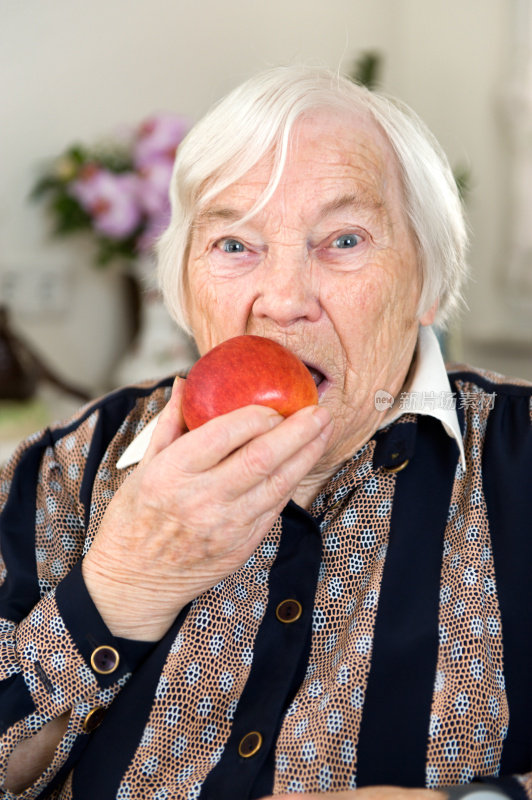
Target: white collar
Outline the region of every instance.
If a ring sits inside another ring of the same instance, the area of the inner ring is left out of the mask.
[[[441,422],[447,434],[456,441],[459,449],[461,464],[465,472],[466,464],[463,440],[455,407],[456,398],[451,389],[439,342],[431,326],[420,326],[418,336],[416,355],[412,373],[408,378],[399,399],[387,413],[379,429],[388,425],[403,415],[412,412],[434,417]]]
[[[389,410],[380,428],[384,427],[403,415],[412,411],[434,417],[440,421],[448,435],[456,440],[460,453],[461,464],[465,471],[465,452],[456,410],[451,407],[443,407],[442,398],[450,398],[452,394],[438,340],[432,328],[421,326],[419,331],[416,358],[412,375],[408,380],[408,391],[401,393],[399,405]],[[117,469],[123,469],[139,462],[145,454],[158,419],[158,414],[145,427],[131,443],[116,463]]]

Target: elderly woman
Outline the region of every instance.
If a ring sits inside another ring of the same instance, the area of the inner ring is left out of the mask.
[[[285,419],[267,407],[246,406],[188,432],[181,416],[182,379],[125,388],[83,409],[76,418],[29,439],[8,465],[2,483],[1,548],[6,570],[1,592],[4,643],[1,664],[2,779],[5,797],[238,800],[296,793],[308,797],[422,800],[438,792],[532,798],[532,538],[530,386],[466,367],[446,373],[431,323],[445,321],[458,303],[467,237],[453,177],[437,144],[410,110],[320,69],[278,68],[259,75],[234,91],[198,124],[180,148],[172,186],[172,220],[160,243],[160,278],[170,312],[194,337],[200,353],[237,334],[259,334],[289,347],[315,374],[320,402]]]

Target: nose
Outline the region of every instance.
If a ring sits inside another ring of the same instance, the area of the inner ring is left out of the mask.
[[[319,281],[311,262],[307,256],[298,257],[293,253],[289,254],[285,253],[267,259],[260,284],[252,308],[252,312],[256,319],[274,321],[279,327],[288,327],[300,321],[315,322],[320,318],[321,310],[319,295]]]

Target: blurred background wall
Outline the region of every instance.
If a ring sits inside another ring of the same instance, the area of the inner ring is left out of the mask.
[[[42,205],[29,202],[28,196],[43,164],[74,141],[91,142],[160,110],[176,111],[195,120],[220,96],[254,72],[268,65],[306,61],[349,71],[362,52],[377,51],[382,57],[380,87],[403,98],[425,119],[446,150],[452,165],[469,170],[467,206],[472,238],[471,254],[472,279],[467,292],[469,311],[449,335],[450,357],[532,379],[532,280],[528,244],[516,246],[516,236],[527,237],[527,184],[532,185],[529,44],[531,30],[528,0],[224,0],[92,0],[91,4],[77,0],[3,0],[0,6],[0,95],[2,100],[0,210],[0,303],[9,300],[12,327],[64,378],[98,393],[112,384],[115,367],[128,341],[122,320],[123,308],[116,270],[94,268],[91,251],[83,237],[55,240]],[[49,283],[34,289],[42,273]],[[522,227],[516,232],[517,203]]]

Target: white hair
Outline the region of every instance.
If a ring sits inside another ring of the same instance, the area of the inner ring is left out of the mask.
[[[461,291],[466,273],[467,230],[457,186],[445,154],[426,126],[409,107],[395,99],[369,90],[338,74],[322,68],[291,66],[273,68],[260,73],[235,89],[210,110],[192,129],[179,147],[170,188],[171,221],[157,244],[159,282],[168,311],[183,329],[190,333],[186,304],[185,280],[191,232],[198,214],[215,196],[241,178],[267,154],[273,153],[273,167],[268,186],[248,215],[250,217],[265,205],[279,183],[287,156],[293,125],[301,116],[312,111],[326,109],[331,113],[366,113],[380,126],[396,155],[402,181],[407,218],[416,241],[422,277],[422,287],[418,310],[419,318],[438,301],[437,325],[444,326],[461,303]]]

